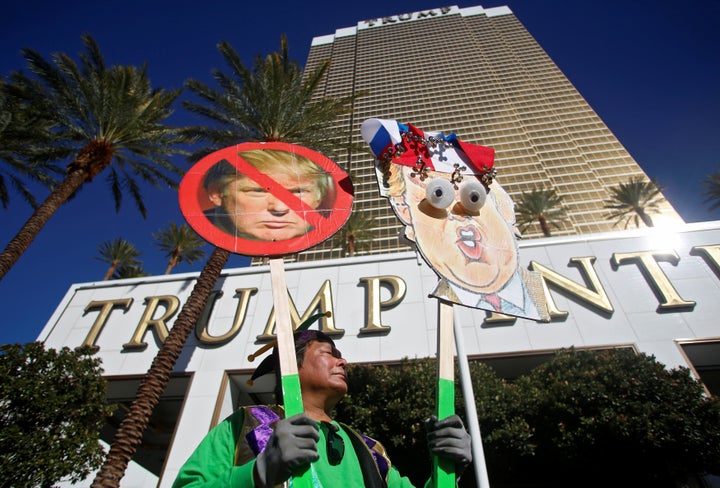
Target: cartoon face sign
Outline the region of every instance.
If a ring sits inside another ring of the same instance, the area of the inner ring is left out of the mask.
[[[304,250],[330,237],[346,222],[352,207],[352,185],[347,174],[328,158],[314,151],[292,144],[275,142],[271,143],[244,143],[217,151],[207,156],[194,165],[182,181],[180,187],[180,205],[184,216],[193,229],[214,245],[237,253],[254,256],[269,256],[286,254]]]
[[[370,119],[363,124],[363,136],[378,157],[376,167],[381,194],[388,198],[397,216],[406,227],[405,234],[413,242],[424,259],[440,277],[440,281],[432,295],[465,306],[540,320],[548,320],[548,315],[540,274],[522,269],[519,265],[515,228],[514,206],[511,198],[494,179],[492,154],[484,148],[463,143],[454,138],[447,142],[442,132],[427,136],[414,127],[378,119]]]
[[[495,293],[508,281],[517,267],[516,245],[512,227],[498,209],[498,201],[505,205],[512,203],[506,193],[496,183],[488,190],[479,183],[479,190],[487,193],[484,204],[477,209],[468,210],[461,202],[461,191],[473,183],[466,176],[457,189],[448,187],[452,194],[450,202],[445,207],[432,205],[426,196],[434,181],[441,179],[449,181],[447,173],[428,172],[428,177],[423,180],[408,167],[398,166],[398,180],[404,183],[404,190],[390,198],[397,215],[406,225],[406,236],[415,242],[421,253],[437,272],[465,289],[478,293]]]

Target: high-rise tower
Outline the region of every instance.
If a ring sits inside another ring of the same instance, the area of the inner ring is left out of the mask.
[[[554,236],[582,234],[616,230],[614,220],[608,220],[604,202],[610,195],[609,189],[634,177],[650,179],[508,7],[484,9],[480,6],[464,8],[454,6],[361,21],[355,27],[341,28],[332,34],[314,38],[305,68],[312,69],[322,60],[331,59],[331,65],[319,96],[343,96],[357,90],[368,94],[355,103],[352,113],[338,121],[338,131],[350,130],[352,141],[362,147],[359,125],[368,117],[387,118],[413,124],[421,129],[454,132],[463,140],[492,147],[496,150],[497,179],[516,201],[522,192],[537,188],[554,188],[563,199],[568,218],[552,231]],[[409,250],[399,237],[402,227],[384,198],[379,196],[370,150],[360,149],[333,157],[353,175],[356,211],[367,212],[375,218],[375,239],[372,246],[356,254],[370,254]],[[300,261],[324,259],[344,256],[344,250],[327,242],[297,256]],[[663,199],[658,220],[683,221],[668,202]],[[538,224],[525,230],[525,237],[542,237]]]

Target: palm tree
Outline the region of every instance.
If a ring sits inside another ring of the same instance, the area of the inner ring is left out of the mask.
[[[136,265],[122,265],[118,266],[110,279],[115,280],[119,279],[134,278],[148,276],[148,273],[144,271],[141,263]]]
[[[280,43],[280,51],[264,57],[256,56],[252,70],[245,66],[234,48],[224,40],[217,46],[230,70],[230,74],[214,69],[213,76],[221,90],[214,89],[199,81],[190,79],[186,83],[186,87],[200,98],[202,102],[183,101],[183,106],[190,111],[210,121],[214,125],[196,128],[196,135],[210,145],[192,155],[194,161],[217,149],[230,146],[241,141],[280,141],[296,143],[328,154],[340,147],[345,147],[334,126],[335,117],[347,112],[357,95],[340,98],[319,98],[313,96],[329,67],[329,61],[322,63],[311,72],[303,75],[302,68],[289,58],[287,39],[283,36]]]
[[[711,203],[709,210],[714,210],[720,207],[720,170],[710,174],[703,180],[701,182],[705,189],[703,193],[706,197],[703,203]]]
[[[10,95],[42,110],[43,115],[52,121],[52,137],[47,140],[43,137],[32,146],[31,161],[50,161],[71,158],[63,180],[38,208],[0,255],[0,280],[9,271],[55,212],[86,183],[107,168],[109,172],[107,179],[118,211],[124,190],[130,194],[143,217],[147,215],[137,177],[156,187],[177,187],[174,177],[184,172],[170,162],[170,156],[184,152],[175,146],[189,139],[183,130],[166,126],[163,121],[172,113],[171,107],[181,90],[167,91],[152,89],[145,67],[117,66],[106,67],[97,44],[88,34],[83,39],[86,50],[80,57],[79,65],[64,53],[53,54],[51,63],[30,48],[22,50],[33,78],[20,72],[13,73],[5,88]]]
[[[302,78],[302,69],[288,58],[287,41],[282,38],[280,53],[271,54],[264,59],[257,57],[252,71],[246,68],[233,48],[223,41],[218,47],[238,79],[217,70],[213,74],[222,91],[214,90],[196,81],[188,81],[187,86],[202,97],[207,104],[191,103],[183,104],[193,112],[211,121],[214,126],[196,128],[195,133],[201,141],[209,144],[208,148],[196,152],[192,158],[200,157],[220,148],[246,141],[278,141],[300,143],[316,150],[321,145],[330,151],[343,144],[324,129],[349,105],[338,100],[312,100],[312,95],[328,65],[324,65]],[[117,487],[141,440],[151,415],[169,381],[171,373],[187,339],[194,328],[230,254],[227,250],[215,248],[200,274],[188,300],[184,305],[140,386],[128,412],[119,427],[104,463],[93,482],[93,487]],[[329,143],[331,139],[337,141],[337,147]],[[290,119],[295,122],[286,127]]]
[[[52,173],[59,175],[63,173],[62,169],[50,161],[37,161],[31,164],[27,162],[27,158],[32,154],[33,140],[47,140],[50,136],[50,123],[48,118],[41,115],[41,111],[34,108],[32,101],[28,102],[12,97],[7,91],[7,84],[0,79],[0,164],[0,199],[0,204],[7,210],[10,199],[10,188],[14,189],[33,209],[37,209],[38,205],[36,198],[28,186],[29,181],[34,181],[50,188],[57,183]]]
[[[187,339],[200,316],[230,254],[227,250],[215,248],[200,274],[188,299],[183,306],[174,324],[144,377],[136,393],[136,397],[119,426],[106,457],[91,486],[96,488],[101,487],[118,487],[128,465],[142,441],[142,437],[151,416],[169,382],[171,373]]]
[[[112,241],[105,241],[99,246],[97,259],[110,265],[104,276],[103,281],[108,280],[112,277],[118,268],[123,267],[136,267],[142,264],[137,258],[142,254],[137,250],[133,244],[121,238],[117,238]]]
[[[624,220],[626,230],[632,220],[636,227],[640,227],[640,219],[648,227],[654,226],[650,213],[658,213],[658,207],[662,197],[661,191],[665,188],[660,186],[654,178],[649,182],[640,177],[633,177],[626,183],[620,183],[617,187],[610,188],[611,198],[606,200],[604,208],[611,209],[608,219],[618,218],[616,225]]]
[[[356,252],[365,248],[368,243],[371,243],[375,234],[373,228],[376,224],[375,220],[368,212],[364,211],[355,210],[350,216],[345,224],[333,237],[335,246],[339,246],[343,248],[346,256],[354,256]]]
[[[164,274],[169,274],[174,267],[181,262],[185,262],[191,264],[199,260],[205,255],[205,251],[201,248],[205,245],[205,241],[191,228],[186,223],[178,226],[174,223],[170,223],[168,227],[164,228],[153,234],[157,246],[164,252],[169,259],[167,267]]]
[[[551,237],[551,226],[557,229],[561,228],[558,221],[566,219],[565,209],[562,206],[562,197],[558,195],[555,189],[542,189],[534,189],[528,192],[522,192],[520,198],[515,207],[518,223],[522,232],[535,222],[539,223],[542,232],[545,237]]]

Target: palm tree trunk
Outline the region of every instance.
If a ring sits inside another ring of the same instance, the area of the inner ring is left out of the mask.
[[[355,236],[353,235],[349,235],[347,241],[347,251],[348,249],[347,255],[350,256],[354,256],[355,252]]]
[[[110,279],[117,268],[119,264],[118,262],[113,262],[108,269],[105,274],[102,281],[106,281]]]
[[[82,167],[69,173],[56,189],[51,193],[26,222],[0,255],[0,281],[5,276],[34,240],[51,217],[84,182],[88,176],[88,172]]]
[[[104,487],[118,487],[128,465],[142,441],[143,434],[149,422],[150,415],[159,402],[161,395],[167,386],[173,369],[187,339],[199,318],[230,254],[227,250],[215,248],[199,276],[191,294],[184,305],[169,334],[152,363],[136,394],[136,397],[125,417],[121,423],[112,443],[109,452],[92,485],[93,488]]]
[[[169,260],[164,274],[166,275],[170,274],[171,271],[178,263],[179,250],[175,250]]]
[[[636,212],[647,227],[654,227],[654,224],[651,217],[641,208],[636,208]]]
[[[551,232],[549,227],[547,221],[544,216],[539,216],[538,220],[541,227],[542,232],[545,237],[551,237]]]

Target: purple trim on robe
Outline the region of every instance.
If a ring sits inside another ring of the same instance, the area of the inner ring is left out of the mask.
[[[246,439],[250,447],[256,456],[264,450],[273,431],[272,425],[281,418],[277,414],[267,407],[263,406],[251,407],[250,411],[255,418],[259,421],[259,426],[246,434]]]
[[[380,472],[383,478],[386,479],[389,470],[389,466],[387,460],[381,455],[373,449],[377,442],[373,439],[362,434],[360,435],[367,446],[369,447],[372,454]]]

